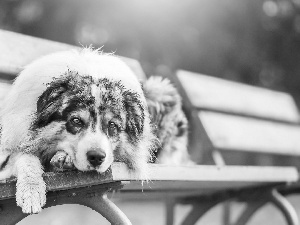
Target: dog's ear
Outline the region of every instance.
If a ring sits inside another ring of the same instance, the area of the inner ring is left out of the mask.
[[[60,82],[58,83],[52,84],[48,87],[47,88],[38,99],[37,104],[37,113],[41,113],[41,112],[46,110],[52,106],[53,106],[53,102],[54,103],[61,98],[62,98],[62,94],[67,91],[67,85],[64,83]]]
[[[144,113],[145,108],[142,102],[141,102],[139,94],[129,91],[125,91],[123,94],[124,101],[124,105],[126,112],[126,126],[125,130],[129,137],[131,142],[137,142],[143,133],[144,128],[145,112]]]
[[[62,81],[64,80],[58,80],[60,81],[55,81],[49,84],[47,88],[38,99],[37,104],[37,116],[36,120],[34,124],[37,127],[41,127],[45,126],[51,122],[51,121],[56,118],[53,118],[59,116],[59,110],[62,105],[63,105],[64,93],[67,92],[68,88],[67,82]]]

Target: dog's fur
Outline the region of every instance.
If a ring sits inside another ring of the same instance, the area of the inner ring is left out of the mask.
[[[156,157],[152,157],[154,162],[159,163],[173,165],[189,165],[194,163],[190,159],[187,148],[188,144],[188,121],[182,109],[181,98],[176,88],[171,83],[169,79],[158,76],[152,76],[143,83],[143,90],[144,90],[148,106],[152,123],[155,129],[154,130],[160,142],[156,149],[155,154]]]
[[[190,158],[187,148],[188,144],[188,121],[182,109],[181,98],[176,88],[171,83],[169,79],[158,76],[153,76],[143,82],[143,89],[146,99],[150,115],[151,123],[154,132],[158,140],[154,144],[153,153],[148,162],[163,164],[174,165],[191,165],[195,163]],[[54,170],[61,171],[74,168],[73,167],[72,161],[65,152],[58,151],[53,157],[50,162]]]
[[[16,79],[10,92],[5,101],[0,115],[2,128],[0,156],[0,179],[4,179],[13,175],[17,177],[17,188],[16,197],[17,203],[25,213],[37,213],[45,203],[45,184],[42,178],[43,167],[48,168],[52,164],[63,161],[64,165],[74,164],[77,169],[84,171],[95,170],[101,173],[105,172],[113,161],[125,162],[129,170],[134,172],[142,179],[147,179],[147,162],[151,155],[151,147],[154,139],[151,128],[147,105],[141,85],[134,74],[121,60],[114,56],[100,53],[99,51],[87,48],[80,51],[70,51],[57,53],[40,58],[26,67]]]

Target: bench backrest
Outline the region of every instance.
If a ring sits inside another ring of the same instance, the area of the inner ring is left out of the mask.
[[[178,84],[183,90],[183,100],[185,107],[192,109],[189,116],[196,123],[191,123],[191,145],[194,149],[192,151],[196,158],[202,158],[203,161],[210,160],[206,157],[210,155],[214,161],[221,164],[225,162],[231,164],[248,163],[252,164],[257,163],[257,159],[253,160],[253,158],[244,153],[255,153],[251,156],[257,156],[260,165],[266,158],[265,156],[269,154],[273,156],[280,155],[281,157],[296,156],[300,156],[300,127],[299,123],[300,119],[297,107],[291,95],[282,92],[274,91],[217,78],[194,73],[186,71],[177,71]],[[274,159],[270,161],[266,164],[274,163]],[[200,146],[201,156],[198,145]]]
[[[16,33],[8,31],[0,30],[0,47],[1,51],[0,58],[0,74],[5,75],[12,75],[14,76],[20,72],[24,66],[36,59],[40,57],[54,52],[67,50],[74,49],[80,49],[81,47],[66,44],[57,42],[34,37]],[[124,57],[120,57],[135,73],[140,80],[145,79],[145,75],[138,61],[133,59]]]
[[[74,49],[80,49],[80,47],[57,42],[34,37],[16,33],[8,31],[0,30],[0,47],[1,51],[0,56],[0,106],[1,108],[1,103],[7,92],[10,88],[10,84],[12,81],[23,68],[27,64],[40,57],[54,52],[67,50]],[[129,58],[124,57],[120,57],[135,73],[140,80],[145,80],[146,76],[142,69],[140,63],[136,60]]]
[[[183,95],[185,107],[189,108],[187,111],[189,117],[196,121],[191,124],[191,145],[193,157],[197,159],[201,163],[209,161],[211,154],[215,161],[223,161],[218,152],[231,152],[235,151],[268,153],[286,155],[300,155],[300,142],[299,115],[295,104],[291,96],[287,94],[254,87],[185,71],[178,71],[177,76],[179,85],[184,90]],[[57,51],[79,48],[79,47],[33,37],[6,31],[0,30],[0,104],[10,87],[10,82],[22,69],[26,64],[39,57]],[[141,80],[145,79],[145,75],[138,61],[132,59],[121,57],[131,68]],[[237,162],[235,158],[231,161]]]

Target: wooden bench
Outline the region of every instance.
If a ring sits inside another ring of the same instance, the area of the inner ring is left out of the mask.
[[[117,195],[122,198],[140,197],[146,199],[157,199],[166,200],[171,203],[167,209],[167,224],[173,224],[173,205],[178,202],[192,205],[192,209],[181,224],[193,224],[212,207],[229,199],[238,199],[248,202],[248,208],[241,215],[235,224],[245,224],[254,210],[268,202],[274,203],[281,211],[289,224],[298,224],[297,216],[294,210],[282,195],[277,192],[277,188],[288,185],[298,180],[298,174],[296,169],[292,167],[282,167],[238,166],[210,165],[186,166],[150,165],[150,183],[142,183],[133,175],[128,173],[124,164],[114,163],[109,171],[103,174],[98,174],[94,172],[82,172],[76,171],[60,173],[46,173],[44,177],[48,189],[46,207],[63,204],[75,203],[87,206],[101,213],[113,224],[131,224],[130,220],[103,194],[117,189]],[[19,73],[23,66],[36,58],[54,51],[64,50],[78,47],[68,45],[0,30],[0,73],[2,81],[0,88],[0,101],[9,89],[11,80]],[[15,205],[15,179],[10,179],[0,184],[0,224],[14,224],[27,216],[22,213],[20,208]],[[138,62],[132,59],[122,58],[132,68],[140,79],[146,79]],[[191,124],[198,122],[199,118],[194,118]],[[198,147],[196,152],[204,149],[197,143]],[[193,111],[193,106],[189,110]]]
[[[192,123],[191,141],[191,145],[197,148],[201,147],[205,157],[201,155],[194,156],[200,163],[212,161],[217,164],[222,165],[240,164],[245,165],[284,165],[299,164],[300,148],[300,116],[295,102],[290,94],[274,91],[217,78],[185,71],[177,71],[177,84],[183,90],[182,94],[184,98],[184,107],[189,109],[187,113],[189,117],[199,123]],[[200,151],[190,150],[197,155]],[[199,137],[202,137],[203,141],[198,141]],[[208,156],[212,158],[204,158]]]
[[[184,106],[190,120],[197,122],[191,124],[190,141],[190,151],[194,156],[191,158],[197,159],[198,163],[209,163],[219,165],[253,165],[292,166],[300,167],[299,161],[300,151],[300,116],[295,102],[291,95],[282,92],[274,91],[230,81],[218,78],[181,70],[176,73],[175,81],[182,93]],[[291,193],[291,191],[284,190],[285,193]],[[293,190],[296,191],[294,186]]]

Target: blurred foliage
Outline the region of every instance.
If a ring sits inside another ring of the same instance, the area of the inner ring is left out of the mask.
[[[300,0],[187,0],[183,1],[165,0],[160,1],[140,0],[123,1],[119,0],[48,0],[1,0],[0,5],[0,28],[67,43],[86,46],[92,44],[98,47],[103,46],[103,50],[138,59],[148,74],[162,74],[179,68],[269,88],[291,92],[300,103],[300,57]]]

